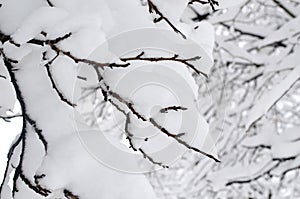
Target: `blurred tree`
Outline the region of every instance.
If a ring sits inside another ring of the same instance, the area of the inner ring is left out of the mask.
[[[211,129],[212,132],[222,130],[222,134],[218,140],[217,146],[221,164],[214,164],[210,161],[188,154],[176,165],[176,169],[163,171],[151,174],[150,176],[156,186],[165,188],[160,191],[162,198],[280,198],[300,198],[299,180],[300,146],[299,90],[300,69],[299,65],[300,47],[300,20],[298,15],[300,8],[300,1],[267,0],[269,1],[249,0],[243,2],[238,6],[226,9],[221,9],[212,13],[207,9],[193,4],[186,12],[184,19],[194,23],[198,21],[207,20],[214,24],[216,31],[216,46],[214,54],[215,63],[207,82],[210,92],[222,98],[216,97],[217,101],[226,106],[226,116],[216,127]],[[216,103],[203,112],[208,121],[217,121],[221,105]],[[202,88],[200,98],[204,97]]]

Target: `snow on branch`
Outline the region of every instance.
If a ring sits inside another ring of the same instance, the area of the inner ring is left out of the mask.
[[[8,159],[7,164],[2,183],[0,188],[0,192],[2,191],[5,181],[8,176],[7,174],[11,159],[14,153],[16,148],[21,144],[21,150],[18,164],[15,169],[13,180],[13,188],[12,193],[14,196],[16,192],[18,192],[17,182],[19,178],[31,189],[40,194],[44,195],[48,192],[38,186],[32,185],[30,181],[25,177],[23,170],[23,162],[25,153],[27,133],[28,124],[30,124],[33,128],[37,134],[45,149],[45,152],[47,152],[47,146],[48,144],[45,138],[42,134],[42,130],[38,128],[36,122],[28,115],[25,102],[17,80],[15,76],[15,70],[13,64],[17,62],[9,58],[5,55],[2,49],[0,49],[0,54],[9,73],[11,81],[14,86],[17,98],[21,106],[22,115],[23,119],[23,125],[21,133],[15,143],[12,145],[8,154]]]
[[[144,122],[148,122],[161,131],[161,132],[177,141],[180,144],[193,151],[212,159],[216,162],[221,162],[212,155],[191,146],[186,142],[180,138],[184,133],[174,134],[170,132],[163,127],[158,124],[153,118],[147,118],[136,110],[133,102],[127,100],[117,93],[111,90],[109,85],[105,82],[99,70],[100,69],[104,69],[104,67],[114,68],[115,67],[128,67],[131,63],[102,63],[87,59],[83,58],[79,58],[74,55],[70,52],[63,50],[58,47],[58,43],[63,40],[67,39],[73,34],[69,33],[61,37],[51,40],[41,41],[43,40],[34,40],[34,43],[38,45],[49,45],[54,52],[58,55],[60,54],[65,56],[71,59],[76,63],[84,63],[92,66],[95,70],[98,76],[98,80],[100,84],[97,88],[101,90],[105,100],[109,102],[122,113],[126,116],[127,114],[127,110],[122,109],[115,100],[126,106],[131,113]],[[156,62],[161,61],[170,61],[179,62],[185,64],[189,68],[193,69],[197,74],[203,74],[195,68],[190,62],[200,59],[202,57],[197,56],[190,58],[185,59],[181,58],[176,54],[171,57],[151,57],[149,58],[141,57],[146,53],[142,52],[135,57],[120,58],[121,61],[126,62],[137,60]],[[182,107],[170,107],[163,111],[174,110],[186,110]],[[153,163],[155,162],[150,156],[146,155],[144,151],[139,150],[143,155],[147,159]],[[67,103],[73,105],[67,101],[61,96],[59,97]],[[47,64],[49,65],[54,61],[56,57]],[[51,80],[51,76],[48,71],[48,75]],[[55,82],[51,81],[54,86],[55,88]],[[60,95],[58,89],[55,91]]]
[[[295,67],[294,70],[289,73],[281,82],[268,92],[264,94],[261,98],[257,100],[256,105],[254,105],[249,114],[249,117],[246,125],[246,129],[248,129],[266,114],[280,99],[287,94],[299,80],[300,78],[300,67]],[[270,96],[274,96],[271,99]]]

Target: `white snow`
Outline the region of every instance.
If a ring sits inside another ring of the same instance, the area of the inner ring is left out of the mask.
[[[246,129],[248,129],[253,123],[254,122],[265,114],[266,114],[269,109],[292,87],[299,78],[300,76],[300,67],[298,66],[297,66],[277,85],[274,85],[274,88],[273,88],[268,92],[264,94],[261,98],[256,101],[254,106],[251,110],[246,124]]]

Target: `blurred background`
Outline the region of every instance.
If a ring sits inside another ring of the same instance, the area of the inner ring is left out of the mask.
[[[204,20],[208,20],[215,26],[216,36],[214,56],[215,63],[209,79],[203,87],[208,86],[210,92],[216,96],[215,103],[208,107],[202,113],[210,123],[214,122],[216,125],[211,127],[211,134],[222,129],[222,134],[216,143],[221,164],[216,164],[212,161],[194,154],[188,153],[170,169],[152,173],[148,176],[160,197],[168,199],[185,199],[232,198],[245,199],[256,198],[263,199],[280,198],[293,199],[300,198],[300,179],[299,175],[300,159],[300,86],[299,80],[300,74],[300,45],[299,41],[300,31],[300,0],[248,0],[243,2],[238,6],[210,13],[212,6],[194,3],[189,6],[185,12],[183,20],[195,23]],[[207,94],[200,85],[199,97],[203,100]],[[225,119],[220,116],[221,107],[226,107]],[[199,77],[194,76],[200,82]]]

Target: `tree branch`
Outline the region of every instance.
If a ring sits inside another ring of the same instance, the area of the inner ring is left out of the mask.
[[[15,90],[17,98],[20,104],[23,117],[23,122],[22,131],[18,139],[11,147],[8,154],[8,157],[6,169],[2,183],[0,188],[0,192],[1,192],[8,173],[7,174],[11,158],[13,155],[15,149],[19,144],[23,145],[21,147],[21,151],[18,165],[17,165],[13,179],[13,188],[12,192],[14,197],[16,192],[18,192],[17,184],[17,180],[22,176],[23,171],[22,167],[24,159],[25,149],[26,144],[27,126],[27,122],[32,125],[39,138],[42,142],[45,148],[45,151],[47,151],[47,144],[46,140],[42,134],[42,130],[38,129],[35,121],[31,119],[29,115],[27,113],[25,101],[23,97],[22,93],[17,80],[15,76],[15,72],[14,67],[11,63],[17,63],[17,61],[7,58],[2,49],[0,49],[0,54],[2,57],[5,65],[7,69],[10,76],[10,78]]]

